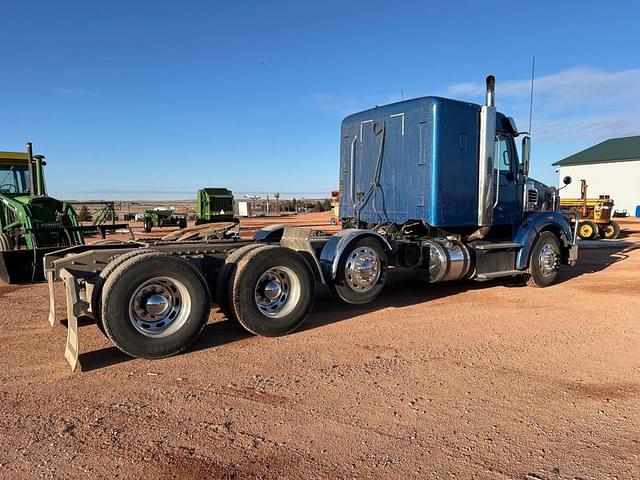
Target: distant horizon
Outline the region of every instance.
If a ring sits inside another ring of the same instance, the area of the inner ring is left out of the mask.
[[[156,202],[162,202],[166,203],[173,202],[196,202],[195,190],[192,198],[174,198],[158,196],[152,198],[132,197],[123,197],[121,192],[112,197],[73,197],[62,195],[48,194],[54,197],[60,198],[68,202],[129,202],[133,203]],[[321,192],[290,192],[284,193],[280,192],[280,200],[283,201],[295,199],[300,200],[322,200],[331,198],[330,192],[323,193]],[[237,195],[234,191],[234,200],[244,200],[251,201],[244,195],[258,195],[260,200],[266,200],[268,194],[270,200],[276,201],[273,193],[257,192],[239,192]],[[167,192],[156,192],[160,195]]]

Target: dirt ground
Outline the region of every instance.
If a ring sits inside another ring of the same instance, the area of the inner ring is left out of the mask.
[[[59,322],[52,331],[46,322],[48,305],[46,285],[0,286],[0,478],[180,478],[488,478],[569,479],[640,478],[640,248],[640,222],[624,222],[627,244],[581,250],[579,267],[563,269],[559,284],[539,290],[506,280],[485,283],[461,282],[424,287],[405,272],[393,271],[384,294],[374,303],[363,307],[343,306],[327,291],[320,291],[313,313],[300,331],[282,338],[253,337],[215,311],[199,342],[184,355],[157,361],[134,360],[118,352],[92,323],[80,327],[82,373],[71,373],[63,356],[66,329]],[[58,319],[66,317],[60,301]]]

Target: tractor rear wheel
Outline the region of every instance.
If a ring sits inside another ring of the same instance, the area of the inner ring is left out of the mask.
[[[578,235],[580,239],[585,240],[590,240],[594,239],[598,236],[599,232],[598,227],[596,223],[590,220],[584,220],[580,222],[578,228]]]
[[[601,232],[601,236],[607,239],[615,239],[619,236],[621,229],[619,224],[615,221],[611,221]]]
[[[204,278],[200,272],[187,261],[179,257],[159,252],[150,252],[150,254],[134,256],[118,266],[108,277],[102,291],[102,318],[107,335],[116,346],[125,353],[133,357],[152,359],[174,355],[188,348],[200,334],[207,322],[210,309],[210,294]]]
[[[14,248],[14,243],[12,237],[4,233],[0,233],[0,250],[13,250]]]
[[[146,233],[150,233],[152,230],[152,222],[150,221],[145,220],[144,223],[144,230]]]
[[[268,336],[278,336],[287,334],[297,329],[304,321],[312,309],[315,297],[315,279],[311,269],[302,255],[290,249],[274,245],[251,250],[243,256],[230,280],[231,290],[230,307],[233,315],[246,330],[257,335]]]

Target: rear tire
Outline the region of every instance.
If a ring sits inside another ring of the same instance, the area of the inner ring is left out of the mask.
[[[585,220],[579,222],[578,229],[578,235],[580,239],[585,240],[590,240],[594,239],[598,236],[599,232],[598,227],[596,223],[590,220]]]
[[[145,221],[144,224],[144,230],[146,233],[150,233],[152,230],[152,223],[147,221]]]
[[[527,280],[527,284],[534,287],[543,288],[553,284],[556,280],[558,275],[561,256],[560,245],[558,238],[554,233],[546,231],[542,233],[537,239],[532,249],[529,261],[529,267]]]
[[[304,258],[293,250],[278,246],[265,246],[264,248],[254,249],[246,253],[238,263],[237,268],[231,279],[231,299],[230,306],[233,315],[246,330],[257,335],[266,336],[281,336],[296,330],[304,321],[312,309],[315,297],[315,279],[312,271]]]
[[[98,327],[103,334],[107,336],[102,320],[102,316],[101,312],[102,304],[101,300],[103,287],[106,280],[109,276],[116,268],[129,259],[139,255],[145,255],[154,254],[157,252],[151,252],[147,250],[135,250],[118,256],[108,263],[98,276],[94,285],[91,297],[91,310],[93,317]]]
[[[230,307],[231,288],[230,281],[237,268],[237,264],[243,256],[253,249],[268,246],[264,244],[256,243],[244,246],[234,251],[225,259],[225,263],[218,272],[215,282],[215,296],[214,300],[227,319],[236,320]]]
[[[210,299],[209,290],[201,273],[187,261],[179,257],[158,252],[151,252],[147,255],[140,255],[130,258],[118,266],[108,277],[104,285],[101,298],[102,305],[101,314],[107,335],[118,348],[132,357],[152,359],[174,355],[188,348],[197,338],[207,322],[210,309]]]
[[[331,286],[340,299],[350,304],[365,304],[374,300],[383,290],[387,276],[388,261],[386,252],[381,242],[374,238],[369,237],[357,240],[345,250],[338,264],[337,278]]]
[[[620,234],[621,229],[619,224],[615,221],[611,221],[601,232],[601,236],[607,239],[617,239]]]

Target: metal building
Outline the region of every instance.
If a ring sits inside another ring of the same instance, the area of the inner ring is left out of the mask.
[[[614,210],[626,210],[631,215],[636,214],[636,210],[640,203],[640,136],[627,137],[610,139],[553,163],[559,173],[560,185],[564,176],[571,176],[574,182],[561,192],[563,197],[580,198],[580,180],[585,179],[588,186],[588,197],[596,197],[608,194],[615,201]]]

